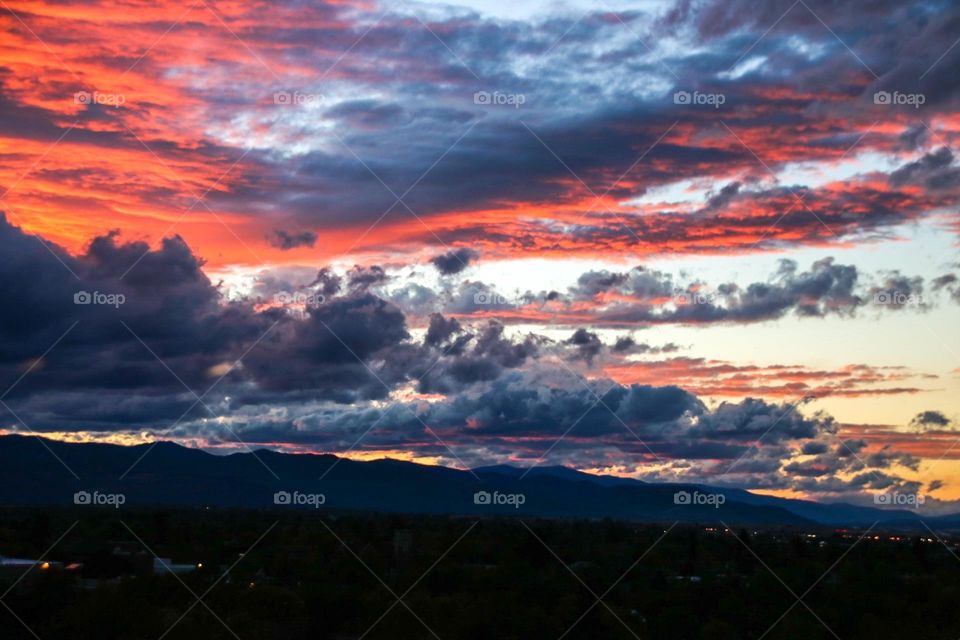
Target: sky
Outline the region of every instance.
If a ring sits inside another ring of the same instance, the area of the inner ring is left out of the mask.
[[[869,2],[669,0],[395,2],[67,2],[0,0],[0,392],[0,432],[128,444],[169,440],[213,451],[329,452],[358,459],[388,457],[456,467],[561,465],[653,481],[695,481],[783,496],[873,504],[883,494],[921,495],[930,510],[960,511],[960,253],[958,249],[960,8],[951,2],[873,0]]]

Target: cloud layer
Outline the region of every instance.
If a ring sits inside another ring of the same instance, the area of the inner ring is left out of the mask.
[[[664,479],[693,478],[750,487],[836,493],[914,485],[896,470],[916,468],[917,457],[859,440],[846,442],[832,417],[805,413],[794,403],[760,400],[751,393],[800,398],[817,394],[813,382],[834,393],[911,393],[908,373],[858,366],[842,372],[812,372],[796,366],[749,372],[784,388],[741,386],[744,369],[680,357],[676,345],[648,345],[625,335],[610,343],[585,328],[572,329],[566,340],[513,332],[496,320],[464,321],[433,312],[424,330],[414,333],[404,310],[376,293],[391,279],[381,267],[355,267],[341,274],[323,268],[307,287],[273,297],[230,301],[203,273],[201,262],[180,238],[170,238],[154,250],[139,242],[123,243],[113,233],[96,239],[77,257],[2,220],[0,248],[7,257],[0,272],[0,292],[13,310],[0,323],[0,374],[12,385],[3,396],[14,430],[152,434],[219,446],[249,443],[340,452],[391,451],[473,465],[507,461],[536,465],[546,460],[590,468],[630,470]],[[850,270],[825,260],[806,273],[787,262],[778,271],[776,293],[738,293],[730,320],[752,322],[755,308],[792,309],[803,317],[850,311],[861,303],[851,292],[857,278]],[[573,299],[618,293],[660,299],[673,289],[665,275],[637,269],[626,273],[585,273],[570,290]],[[690,389],[732,398],[713,406]],[[943,427],[933,410],[917,418],[919,424]]]

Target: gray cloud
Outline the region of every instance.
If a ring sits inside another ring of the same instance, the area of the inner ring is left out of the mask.
[[[318,237],[317,233],[312,231],[288,232],[282,229],[275,229],[268,239],[271,245],[284,251],[304,247],[314,247]]]
[[[451,275],[459,273],[466,269],[468,265],[479,257],[478,253],[468,248],[460,248],[435,257],[430,261],[442,275]]]

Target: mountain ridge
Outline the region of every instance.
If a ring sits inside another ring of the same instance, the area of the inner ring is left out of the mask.
[[[914,511],[887,510],[842,503],[823,503],[753,494],[742,489],[713,487],[699,483],[653,483],[622,477],[596,475],[558,466],[524,468],[500,465],[461,470],[392,459],[358,461],[321,453],[286,453],[262,449],[218,455],[166,441],[130,446],[101,443],[73,443],[14,434],[0,437],[0,504],[11,506],[73,506],[75,493],[124,494],[124,508],[155,506],[206,506],[272,508],[297,506],[275,503],[275,494],[323,495],[323,509],[461,515],[506,515],[564,518],[605,518],[638,521],[676,521],[809,527],[870,526],[880,523],[888,527],[924,530],[924,523],[960,528],[960,514],[924,517]],[[714,496],[713,502],[677,504],[677,494],[692,496]],[[523,496],[510,502],[496,503],[500,496]],[[490,503],[483,503],[483,493],[491,495]]]

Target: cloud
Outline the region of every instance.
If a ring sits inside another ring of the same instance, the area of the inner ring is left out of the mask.
[[[0,293],[11,306],[0,321],[0,372],[15,380],[27,363],[57,344],[12,393],[18,395],[47,388],[78,389],[104,388],[184,391],[179,379],[197,387],[209,383],[208,371],[220,364],[267,328],[271,314],[258,314],[244,304],[226,302],[201,269],[203,264],[179,237],[166,238],[156,250],[141,242],[121,244],[113,233],[93,239],[85,253],[75,257],[41,237],[28,235],[0,216],[0,251],[7,257],[0,268]],[[161,358],[176,375],[157,367]]]
[[[459,322],[455,318],[446,319],[440,313],[435,313],[430,315],[430,324],[424,341],[427,345],[436,347],[448,342],[452,336],[462,334],[462,328]]]
[[[574,319],[597,326],[626,326],[636,323],[666,323],[697,324],[720,323],[748,323],[777,319],[791,313],[804,317],[848,316],[867,303],[863,296],[869,292],[858,290],[859,273],[855,266],[837,264],[832,257],[814,262],[810,271],[800,271],[796,262],[785,259],[767,282],[756,282],[743,286],[730,282],[710,287],[699,281],[682,284],[671,274],[639,267],[626,272],[593,271],[583,274],[568,291],[571,301],[593,303],[589,305],[578,304],[573,314],[556,313],[558,317],[570,322]],[[905,282],[914,286],[911,292],[921,286],[922,279]]]
[[[890,183],[898,187],[910,184],[920,185],[932,191],[946,190],[960,186],[960,168],[953,165],[954,157],[949,148],[942,147],[934,152],[928,153],[917,160],[904,165],[890,174]]]
[[[675,346],[649,347],[624,338],[608,346],[594,331],[576,330],[560,342],[532,333],[509,332],[505,324],[489,320],[476,325],[434,313],[421,339],[413,337],[402,309],[372,292],[390,278],[382,268],[354,267],[342,278],[329,270],[281,273],[283,282],[298,282],[298,291],[330,294],[297,312],[244,300],[229,302],[203,274],[202,264],[183,241],[172,237],[155,249],[108,234],[94,240],[83,254],[74,256],[3,221],[0,225],[0,292],[12,306],[0,321],[1,374],[12,381],[30,369],[5,400],[34,430],[79,433],[149,433],[219,446],[242,441],[340,452],[349,450],[364,433],[361,451],[407,451],[410,455],[446,459],[452,448],[467,464],[540,461],[598,468],[614,466],[664,480],[683,478],[756,488],[783,488],[840,495],[869,488],[907,486],[896,470],[916,467],[918,455],[868,438],[843,438],[832,416],[748,396],[711,406],[696,393],[657,374],[656,362],[639,363],[657,383],[617,382],[601,370],[587,378],[578,362],[599,367],[630,355],[670,352]],[[786,264],[778,274],[780,288],[818,299],[848,293],[852,276],[826,260],[808,274]],[[661,274],[641,271],[617,275],[593,274],[578,281],[585,295],[605,296],[611,287],[655,296],[668,289]],[[75,304],[73,295],[81,287],[104,294],[123,293],[123,305]],[[944,420],[928,411],[923,424]],[[854,368],[859,378],[876,373]],[[264,287],[281,286],[263,277]]]
[[[733,199],[739,192],[741,185],[739,182],[733,182],[724,186],[716,193],[711,195],[708,200],[708,207],[712,209],[724,209]]]
[[[941,412],[933,410],[926,410],[916,415],[910,422],[910,426],[916,430],[921,432],[931,429],[943,429],[949,427],[953,424],[952,420]]]
[[[470,262],[478,258],[480,254],[468,248],[460,248],[437,256],[431,259],[431,262],[442,275],[451,275],[459,273],[466,269]]]
[[[361,447],[369,451],[399,449],[425,456],[444,456],[445,447],[452,447],[461,461],[475,465],[506,461],[534,463],[548,453],[550,463],[596,467],[636,468],[648,480],[679,480],[768,489],[790,489],[834,495],[853,496],[868,488],[907,488],[910,482],[896,474],[897,467],[917,468],[917,456],[843,434],[833,418],[821,413],[806,414],[793,404],[776,404],[750,398],[710,408],[690,392],[674,386],[622,385],[587,381],[570,372],[543,363],[477,383],[470,392],[453,394],[429,403],[405,402],[382,407],[354,408],[341,411],[317,411],[296,421],[296,426],[283,424],[260,427],[244,435],[268,441],[290,441],[335,452],[354,445],[357,434],[370,430]]]
[[[603,344],[596,333],[590,332],[582,328],[576,330],[570,338],[564,343],[575,346],[576,350],[576,357],[583,360],[589,364],[597,357],[603,348]]]
[[[949,116],[956,111],[960,83],[951,72],[960,56],[951,27],[959,9],[919,0],[899,4],[881,2],[857,11],[826,1],[794,6],[779,2],[753,12],[743,2],[676,2],[655,12],[593,10],[577,17],[550,11],[533,19],[504,19],[457,8],[393,7],[384,14],[368,3],[250,5],[216,18],[194,14],[182,22],[174,6],[161,5],[148,15],[131,17],[105,1],[66,15],[54,5],[33,3],[10,32],[12,51],[0,81],[0,133],[19,142],[18,176],[76,121],[68,136],[12,195],[51,210],[102,211],[120,230],[158,236],[204,190],[204,203],[223,221],[257,229],[255,252],[279,252],[308,241],[301,228],[331,230],[329,251],[347,250],[363,230],[362,247],[417,252],[425,245],[466,244],[492,256],[538,250],[543,256],[609,251],[697,253],[740,252],[876,237],[956,202],[957,180],[947,142],[934,152],[897,106],[872,104],[876,90],[923,93],[926,122]],[[787,163],[829,163],[842,159],[854,145],[864,153],[919,152],[885,181],[870,174],[819,186],[771,186],[764,165],[778,175]],[[700,209],[638,203],[637,197],[687,181],[714,186]],[[215,218],[183,226],[184,238],[217,261],[229,241]],[[723,128],[712,111],[672,102],[676,90],[720,91],[726,98]],[[130,61],[114,52],[117,29],[135,41],[158,42],[129,74]],[[101,233],[94,216],[82,215],[57,239],[74,251],[79,238]],[[125,96],[126,109],[72,101],[73,92],[88,89]],[[476,90],[525,95],[522,109],[476,104]],[[262,58],[236,58],[234,33]],[[143,171],[132,181],[128,167],[152,167],[158,159],[174,173]],[[86,33],[82,47],[61,37],[80,28]],[[759,63],[745,69],[739,59],[748,48]],[[325,73],[336,65],[338,89],[331,92]],[[413,13],[444,40],[411,25]],[[190,58],[198,41],[204,43],[203,65]],[[803,196],[804,206],[788,213],[795,194]],[[410,232],[410,211],[425,223]],[[289,94],[289,104],[275,104],[273,93]],[[880,27],[864,30],[864,16]],[[651,53],[642,42],[660,42]]]
[[[0,291],[7,306],[0,323],[0,373],[12,383],[29,371],[7,399],[37,428],[153,429],[186,416],[176,435],[224,437],[202,419],[214,413],[252,434],[337,445],[353,442],[378,414],[393,428],[373,434],[376,445],[447,457],[416,417],[433,418],[468,459],[534,460],[569,427],[573,431],[554,450],[558,461],[600,466],[630,459],[640,474],[659,457],[694,476],[718,478],[735,458],[753,486],[839,491],[901,482],[889,469],[912,463],[864,437],[849,444],[866,463],[824,444],[835,434],[828,418],[789,412],[770,398],[919,392],[910,372],[858,365],[830,371],[652,356],[671,350],[604,330],[669,324],[728,325],[928,308],[908,301],[929,292],[960,299],[953,273],[931,280],[895,271],[874,276],[830,258],[802,267],[793,261],[755,282],[709,282],[647,268],[590,271],[567,290],[499,292],[483,281],[442,278],[439,288],[399,278],[389,265],[431,257],[441,276],[460,273],[477,258],[624,258],[712,255],[840,246],[892,238],[910,223],[938,220],[956,209],[960,190],[950,123],[960,102],[955,27],[960,9],[948,3],[756,3],[682,0],[656,11],[598,9],[572,16],[550,9],[531,19],[503,19],[453,7],[378,7],[365,2],[250,4],[217,15],[161,4],[132,16],[107,2],[70,6],[13,3],[23,22],[11,23],[0,83],[0,136],[18,153],[4,157],[17,186],[4,199],[46,238],[0,222]],[[324,260],[354,269],[280,269],[261,274],[247,300],[230,300],[204,273],[250,259],[225,224],[268,261],[290,262],[285,251],[318,245],[313,229],[322,230]],[[724,111],[673,103],[675,90],[723,93]],[[74,102],[72,93],[85,88],[124,95],[127,109]],[[872,103],[875,91],[923,94],[923,110]],[[135,67],[115,48],[118,29],[131,41],[156,43]],[[524,94],[522,109],[475,103],[477,90]],[[78,292],[125,297],[122,306],[72,303]],[[519,324],[553,324],[564,332],[556,339],[513,331]],[[845,168],[858,154],[882,160],[851,176]],[[773,428],[770,446],[748,447],[762,428]],[[284,291],[307,299],[279,308],[275,296]],[[201,408],[183,385],[202,392],[217,383]],[[237,57],[237,36],[259,55]],[[818,184],[793,184],[795,175],[819,175]],[[182,237],[161,237],[179,218]],[[706,395],[733,401],[708,409]],[[104,233],[103,219],[120,231]]]
[[[918,276],[910,277],[902,275],[899,271],[893,271],[885,275],[883,283],[878,286],[871,287],[868,294],[875,304],[894,310],[908,308],[926,310],[930,307],[924,296],[924,279]]]
[[[317,240],[318,236],[316,232],[310,231],[303,231],[291,233],[281,229],[275,229],[269,239],[270,245],[285,251],[302,247],[313,247]]]
[[[861,364],[852,364],[832,369],[812,368],[797,364],[772,364],[764,365],[678,356],[658,359],[630,360],[611,358],[603,363],[603,372],[619,382],[655,384],[667,380],[700,395],[718,398],[742,398],[746,397],[781,398],[816,397],[850,398],[889,395],[910,395],[924,392],[930,375],[900,367],[878,367]]]
[[[357,293],[336,298],[310,308],[302,321],[283,321],[244,358],[244,371],[250,373],[260,388],[279,392],[308,391],[315,397],[345,402],[386,397],[403,375],[396,369],[399,363],[417,359],[419,354],[406,344],[409,336],[403,314],[394,306],[368,293]],[[376,361],[386,361],[379,366]]]
[[[659,347],[654,347],[646,343],[638,343],[632,336],[619,336],[611,349],[612,353],[625,355],[634,354],[642,354],[649,353],[653,354],[672,353],[679,351],[680,347],[673,343],[668,343]]]
[[[386,284],[389,278],[384,269],[378,265],[367,266],[355,265],[346,275],[348,286],[351,290],[364,292],[370,289]]]
[[[960,279],[956,274],[950,273],[939,277],[933,280],[932,287],[934,291],[946,291],[954,302],[960,303]]]
[[[627,271],[594,270],[583,273],[564,291],[502,291],[483,281],[466,280],[434,290],[412,283],[383,294],[409,314],[424,317],[434,312],[463,318],[486,318],[492,316],[507,324],[551,323],[591,329],[666,324],[708,325],[713,324],[746,324],[776,320],[792,315],[803,318],[853,317],[862,311],[891,312],[912,311],[925,312],[935,307],[940,297],[926,295],[925,278],[894,271],[865,274],[853,264],[840,264],[831,256],[813,262],[808,270],[802,270],[794,260],[784,259],[766,280],[745,283],[729,282],[709,283],[686,274],[679,275],[639,266]],[[951,274],[932,281],[932,292],[946,291],[952,298],[960,290]]]

